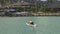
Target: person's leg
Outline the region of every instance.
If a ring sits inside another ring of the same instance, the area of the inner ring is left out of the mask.
[[[31,24],[34,25],[33,21]]]

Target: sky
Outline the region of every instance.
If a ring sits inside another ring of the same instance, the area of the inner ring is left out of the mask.
[[[60,0],[57,0],[59,1],[60,1]]]
[[[48,1],[46,0],[40,0],[43,1]]]

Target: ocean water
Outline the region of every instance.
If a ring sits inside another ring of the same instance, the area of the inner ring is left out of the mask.
[[[57,17],[53,16],[55,17],[0,17],[0,34],[60,34],[60,17]],[[26,22],[30,20],[30,19],[36,24],[37,24],[38,27],[35,28],[30,26],[26,25]]]

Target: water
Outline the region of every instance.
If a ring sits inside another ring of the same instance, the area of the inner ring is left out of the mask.
[[[0,17],[0,34],[60,34],[60,17]],[[31,27],[26,25],[26,22],[30,19],[31,19],[39,26],[37,28]]]

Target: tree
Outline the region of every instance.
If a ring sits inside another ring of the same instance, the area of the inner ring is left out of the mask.
[[[28,1],[32,3],[34,1],[35,0],[30,0]]]
[[[45,11],[46,5],[47,4],[42,4],[42,5],[39,9],[39,11]]]
[[[4,0],[0,0],[0,3],[2,7],[4,4]]]
[[[1,3],[1,1],[3,0],[0,0],[0,5]]]
[[[51,0],[46,0],[51,3],[53,1]]]

